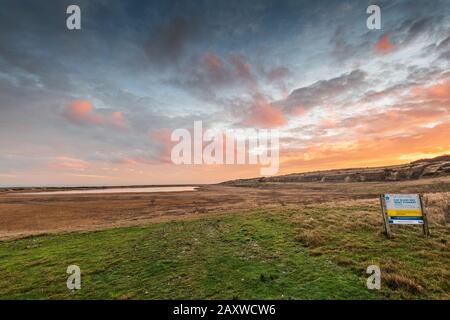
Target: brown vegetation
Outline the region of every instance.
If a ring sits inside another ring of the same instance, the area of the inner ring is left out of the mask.
[[[189,219],[202,216],[222,214],[230,214],[238,210],[250,210],[256,208],[285,207],[303,205],[316,205],[322,203],[342,200],[369,199],[376,199],[378,194],[386,192],[415,192],[430,193],[429,199],[433,203],[441,203],[441,196],[434,193],[450,190],[450,177],[423,179],[414,181],[392,182],[375,182],[338,184],[334,183],[268,183],[247,187],[234,187],[218,185],[201,186],[198,191],[188,192],[154,193],[63,195],[32,195],[20,194],[16,192],[0,192],[0,238],[20,237],[35,234],[52,233],[81,230],[94,230],[120,226],[136,225],[146,223],[168,221],[176,219]],[[364,225],[349,225],[348,228],[371,228],[369,221]],[[440,218],[446,220],[441,210]],[[313,233],[303,236],[313,238]]]

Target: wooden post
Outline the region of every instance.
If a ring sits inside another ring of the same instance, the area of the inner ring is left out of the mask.
[[[428,222],[426,209],[423,203],[423,201],[422,194],[419,194],[420,204],[421,209],[423,217],[423,232],[425,236],[429,236],[432,234],[430,234]]]
[[[386,206],[384,196],[384,194],[381,194],[379,198],[380,198],[380,203],[383,220],[384,226],[385,234],[389,240],[392,236],[390,228],[386,210]]]

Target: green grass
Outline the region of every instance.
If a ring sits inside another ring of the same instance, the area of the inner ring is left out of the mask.
[[[121,299],[129,298],[146,299],[212,299],[216,298],[271,299],[373,298],[377,295],[365,288],[363,279],[322,257],[311,257],[307,250],[294,239],[293,226],[286,220],[286,216],[275,216],[269,212],[259,211],[249,215],[234,215],[224,218],[214,218],[183,222],[176,222],[79,234],[70,234],[54,236],[42,236],[0,243],[0,297],[36,299],[45,298],[73,298],[88,299],[92,298]],[[82,289],[72,293],[66,287],[66,267],[71,264],[78,264],[82,271]]]
[[[378,220],[372,224],[367,222],[371,214],[379,214],[374,206],[356,203],[350,208],[311,207],[263,209],[195,220],[155,224],[139,227],[119,228],[96,232],[38,236],[17,240],[0,242],[0,298],[7,299],[301,299],[372,299],[395,298],[448,298],[448,283],[446,270],[449,264],[448,257],[443,248],[441,230],[432,240],[422,238],[417,231],[408,231],[395,240],[385,240],[380,232],[381,224]],[[383,272],[384,266],[389,266],[386,281],[382,280],[382,291],[367,290],[365,268],[372,263],[379,263]],[[81,290],[70,292],[66,286],[66,267],[72,264],[80,266],[82,274]],[[429,245],[428,252],[417,252],[417,240],[421,247]],[[362,220],[353,219],[349,221],[347,215],[361,214]],[[432,271],[425,280],[418,278]],[[338,220],[339,214],[345,218]],[[408,285],[410,279],[416,281]]]

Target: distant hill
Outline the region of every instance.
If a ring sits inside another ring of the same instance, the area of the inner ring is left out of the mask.
[[[450,175],[450,155],[444,155],[429,159],[425,159],[419,160],[406,164],[390,166],[366,168],[361,168],[339,169],[301,173],[295,173],[277,176],[246,179],[240,179],[228,181],[221,183],[227,185],[251,185],[266,182],[335,182],[358,182],[381,181],[397,181],[421,179],[421,178],[442,176],[446,175]]]

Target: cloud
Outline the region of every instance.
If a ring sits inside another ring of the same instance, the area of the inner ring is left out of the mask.
[[[92,174],[72,174],[70,173],[66,175],[68,175],[76,177],[86,178],[99,179],[104,179],[106,178],[110,179],[115,177],[109,176],[100,175]]]
[[[243,84],[248,85],[253,89],[255,86],[256,80],[252,72],[252,68],[251,64],[247,62],[243,56],[233,53],[229,54],[226,59],[222,59],[216,54],[208,52],[204,54],[200,67],[197,73],[194,72],[194,76],[198,79],[192,83],[195,84],[202,85],[230,86],[239,86]]]
[[[436,33],[438,28],[437,28],[441,22],[443,17],[440,15],[435,15],[433,16],[422,17],[415,20],[408,26],[407,25],[406,38],[404,39],[404,43],[407,44],[425,34],[432,33]]]
[[[270,103],[264,96],[260,94],[256,94],[254,97],[247,114],[241,123],[242,125],[247,126],[253,126],[257,127],[270,128],[282,126],[287,124],[288,122],[286,118],[283,113],[282,109]]]
[[[309,86],[303,87],[293,90],[291,94],[284,100],[276,103],[287,109],[288,113],[295,114],[300,110],[304,111],[314,107],[328,103],[330,103],[341,96],[353,93],[366,85],[365,81],[366,73],[358,69],[348,73],[346,73],[332,79],[319,81]]]
[[[158,151],[159,157],[155,160],[165,163],[172,163],[171,158],[171,151],[174,144],[171,140],[171,136],[172,130],[168,128],[162,128],[151,133],[151,137],[152,141],[156,144]]]
[[[347,26],[340,25],[336,27],[333,35],[330,40],[330,44],[332,47],[330,53],[333,58],[340,63],[344,63],[343,62],[353,58],[358,54],[367,49],[367,45],[368,39],[364,40],[359,43],[355,43],[359,40],[353,33],[350,36]],[[367,34],[366,36],[363,38],[367,38]]]
[[[251,64],[241,55],[232,52],[224,57],[222,57],[212,52],[204,52],[201,56],[193,58],[187,63],[179,67],[178,75],[168,81],[171,84],[184,89],[190,93],[203,99],[215,100],[217,94],[223,94],[225,89],[232,89],[246,91],[252,93],[257,89],[257,81],[256,77],[253,73]]]
[[[104,126],[108,126],[117,128],[122,129],[128,129],[128,124],[122,112],[115,111],[108,115],[100,112],[94,109],[92,102],[85,100],[75,100],[67,106],[63,111],[63,116],[70,121],[77,124],[84,125]]]
[[[275,81],[280,80],[286,77],[290,74],[290,69],[284,66],[279,66],[277,67],[270,68],[265,74],[266,78],[270,81]]]
[[[395,47],[391,40],[390,41],[391,33],[389,32],[385,32],[381,37],[374,45],[374,49],[376,53],[383,54],[387,54],[393,51]]]
[[[450,50],[448,51],[446,51],[441,54],[440,54],[438,59],[445,61],[450,62]]]
[[[118,128],[124,129],[128,129],[128,124],[123,114],[123,112],[116,111],[111,114],[111,118],[110,120],[112,125]]]
[[[295,171],[299,172],[312,170],[338,168],[375,166],[380,165],[391,165],[397,163],[405,163],[404,156],[411,153],[424,154],[441,154],[450,152],[450,142],[448,138],[450,135],[450,123],[448,121],[431,128],[421,128],[410,134],[383,138],[367,136],[363,135],[355,136],[350,139],[344,140],[340,138],[330,137],[317,141],[309,143],[300,148],[287,150],[286,148],[282,153],[281,168],[290,168],[290,171]]]
[[[398,106],[375,114],[355,116],[347,118],[341,122],[340,127],[351,131],[352,135],[362,135],[387,136],[397,134],[409,134],[421,127],[445,120],[448,115],[445,105],[437,103],[432,103],[426,104],[419,103],[415,104],[408,104],[404,106]]]
[[[446,80],[445,73],[431,71],[424,74],[421,69],[412,68],[406,77],[410,82],[403,81],[379,91],[368,90],[363,97],[350,104],[351,108],[356,115],[340,113],[333,117],[328,116],[319,118],[316,123],[293,130],[294,134],[288,139],[284,139],[283,143],[288,146],[283,151],[285,158],[281,168],[297,166],[298,170],[319,169],[358,166],[381,165],[405,162],[403,154],[441,154],[450,151],[449,141],[446,137],[450,123],[450,81]],[[444,80],[436,81],[435,78]],[[296,136],[300,138],[291,138]]]
[[[51,168],[62,169],[66,169],[82,171],[86,170],[90,165],[89,164],[89,163],[81,159],[71,157],[63,156],[59,156],[55,157],[50,165]]]
[[[255,82],[255,80],[252,74],[252,68],[250,64],[246,62],[244,58],[240,55],[236,54],[230,54],[229,59],[230,63],[233,65],[236,79],[237,78],[247,82],[254,86]]]
[[[441,51],[439,50],[443,50],[449,47],[450,45],[450,36],[447,37],[447,38],[443,40],[437,45],[436,50]]]
[[[100,125],[104,123],[104,119],[103,115],[97,113],[93,110],[93,106],[90,101],[82,100],[74,100],[64,111],[64,116],[68,119],[74,122],[82,124],[87,124]]]
[[[206,74],[213,83],[220,84],[224,83],[229,81],[230,75],[229,71],[224,65],[222,61],[218,56],[213,53],[208,53],[204,54],[202,61],[202,65],[204,69]]]
[[[200,37],[200,23],[196,17],[175,16],[166,23],[156,27],[151,34],[144,47],[146,54],[152,62],[173,64],[179,60],[186,51],[189,45],[195,43]]]
[[[448,81],[443,81],[429,86],[423,87],[416,87],[412,89],[412,95],[416,97],[422,97],[428,99],[443,99],[450,100],[450,80],[446,80]]]

